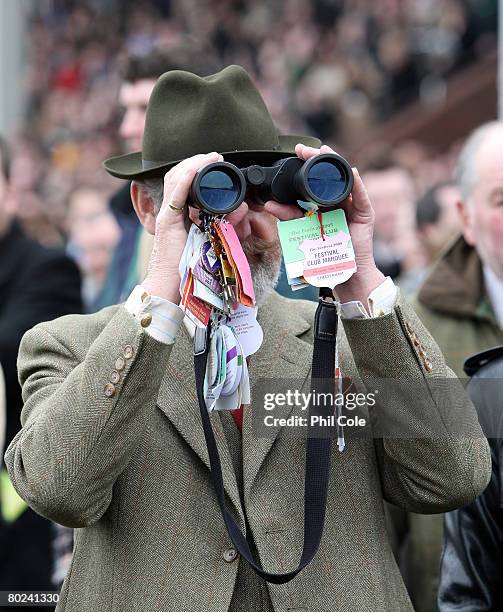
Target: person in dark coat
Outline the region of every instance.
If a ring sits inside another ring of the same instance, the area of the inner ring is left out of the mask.
[[[470,504],[444,515],[444,550],[442,555],[438,605],[440,612],[478,612],[486,610],[503,610],[503,588],[502,584],[503,568],[503,414],[500,400],[503,395],[503,344],[473,356],[465,362],[465,372],[473,377],[468,385],[470,396],[477,410],[479,420],[490,444],[492,463],[492,475],[489,484],[483,493]]]
[[[29,239],[14,219],[14,192],[9,180],[10,172],[9,153],[5,141],[0,139],[0,364],[4,373],[6,394],[6,432],[2,455],[21,427],[20,416],[23,404],[16,366],[19,345],[25,332],[38,323],[50,320],[66,314],[82,312],[80,273],[75,263],[60,251],[45,248]],[[0,591],[23,590],[54,590],[51,582],[52,564],[51,540],[52,536],[51,523],[20,503],[12,489],[6,471],[0,474]]]

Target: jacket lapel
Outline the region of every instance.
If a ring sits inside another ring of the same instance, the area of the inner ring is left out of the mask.
[[[268,437],[258,437],[254,432],[252,411],[256,409],[263,418],[264,412],[259,403],[263,401],[263,390],[260,385],[268,378],[270,391],[287,386],[290,379],[297,385],[304,384],[310,373],[312,357],[312,344],[297,337],[310,329],[311,323],[300,315],[295,303],[274,293],[267,303],[260,309],[258,319],[264,331],[264,341],[259,351],[250,357],[249,371],[252,388],[252,405],[245,407],[243,430],[243,464],[244,498],[246,500],[255,479],[268,453],[282,428],[278,426],[268,428]],[[276,407],[270,414],[276,417],[287,417],[292,410],[291,406]],[[254,401],[256,408],[252,408]]]
[[[310,374],[312,355],[312,344],[297,337],[310,329],[311,323],[300,315],[294,303],[274,293],[266,304],[260,309],[258,318],[264,333],[264,341],[259,351],[250,357],[249,371],[253,397],[261,380],[274,379],[281,381],[291,380],[298,384],[303,384]],[[192,351],[192,341],[183,324],[168,361],[167,371],[160,388],[157,404],[185,440],[209,469],[209,459],[197,402]],[[245,499],[268,453],[281,430],[280,426],[268,428],[268,438],[254,436],[251,406],[245,406],[243,429],[243,474]],[[224,431],[218,413],[210,416],[220,456],[225,490],[243,519],[238,485]],[[285,417],[291,412],[292,407],[275,407],[274,416]]]
[[[168,364],[166,373],[161,384],[157,401],[158,406],[164,413],[182,436],[210,470],[209,457],[201,421],[199,405],[197,400],[193,358],[192,341],[183,323],[171,353]],[[219,415],[213,412],[210,417],[220,457],[223,479],[226,492],[243,519],[238,486],[228,446]]]

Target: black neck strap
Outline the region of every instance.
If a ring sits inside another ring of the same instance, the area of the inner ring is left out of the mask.
[[[304,502],[304,536],[303,551],[298,567],[290,572],[279,574],[269,573],[263,570],[259,562],[255,562],[248,542],[226,506],[223,479],[220,459],[211,423],[205,402],[203,388],[208,354],[211,323],[206,330],[199,328],[194,340],[194,353],[195,375],[200,413],[209,456],[212,480],[222,515],[230,537],[237,551],[249,563],[256,573],[268,582],[282,584],[291,580],[305,567],[310,563],[319,548],[324,526],[330,470],[331,438],[307,438],[306,448]],[[336,341],[338,320],[336,307],[331,290],[320,288],[320,300],[315,316],[313,357],[312,364],[312,380],[316,387],[334,384]]]

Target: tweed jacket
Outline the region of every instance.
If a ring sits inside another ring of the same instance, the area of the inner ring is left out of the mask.
[[[92,315],[66,317],[39,325],[25,335],[19,357],[19,372],[25,404],[22,415],[23,427],[4,456],[15,488],[38,513],[77,530],[73,562],[62,591],[58,612],[142,612],[147,611],[228,612],[239,564],[226,553],[231,546],[212,488],[208,458],[196,400],[190,340],[182,328],[174,345],[163,345],[147,334],[123,306],[112,306]],[[423,418],[440,413],[447,429],[454,420],[462,419],[472,435],[463,441],[455,436],[417,440],[348,438],[346,452],[333,451],[325,530],[314,561],[287,585],[268,585],[273,608],[279,612],[376,612],[403,612],[412,608],[387,539],[382,499],[414,512],[442,512],[469,503],[486,487],[490,474],[490,453],[469,399],[451,407],[431,394],[424,397]],[[251,530],[264,569],[281,573],[297,566],[302,548],[305,441],[281,434],[279,425],[270,438],[253,437],[250,406],[245,408],[242,442],[244,488],[240,492],[219,414],[211,416],[221,458],[227,503],[243,530]],[[401,296],[390,314],[374,319],[346,320],[340,328],[341,366],[348,375],[367,373],[382,377],[452,377],[436,344]],[[250,360],[251,381],[273,376],[299,380],[309,379],[312,351],[312,328],[315,304],[298,300],[294,302],[274,294],[258,315],[265,334],[262,347]],[[110,389],[110,372],[118,369],[121,378]],[[395,407],[407,415],[407,404]],[[430,360],[426,370],[424,351]],[[420,337],[422,355],[416,344]]]

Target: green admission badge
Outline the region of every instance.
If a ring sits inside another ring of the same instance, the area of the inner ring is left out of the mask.
[[[278,231],[287,274],[289,282],[293,289],[302,287],[308,284],[318,287],[333,287],[348,280],[356,270],[355,256],[344,211],[340,208],[326,213],[306,215],[302,218],[288,221],[278,221]]]

